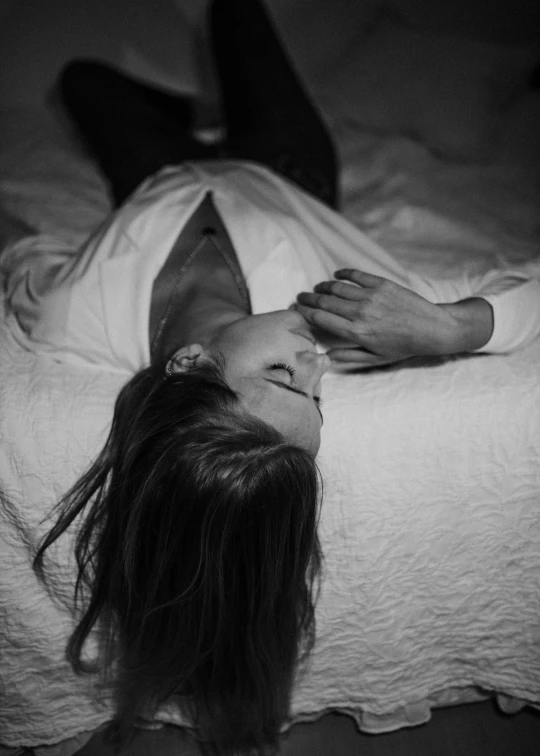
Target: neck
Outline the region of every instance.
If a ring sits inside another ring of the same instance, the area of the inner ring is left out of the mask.
[[[250,314],[236,302],[227,301],[227,299],[209,299],[204,296],[190,298],[189,302],[183,302],[182,310],[171,318],[171,327],[167,328],[160,342],[159,352],[155,357],[164,358],[182,346],[194,343],[207,347],[222,328]]]
[[[169,258],[158,277],[162,290],[162,307],[166,308],[166,321],[154,351],[154,359],[166,357],[181,346],[196,343],[206,346],[223,327],[249,314],[249,308],[235,281],[234,274],[227,259],[236,261],[235,267],[237,275],[241,275],[234,249],[208,194],[181,233]],[[214,229],[214,233],[201,246],[201,229],[206,225]],[[196,248],[196,255],[189,257]],[[181,267],[188,260],[187,268]]]
[[[213,307],[208,307],[204,300],[197,303],[183,314],[182,331],[182,340],[184,344],[197,343],[207,346],[222,328],[246,316],[245,310],[233,305],[211,303]]]

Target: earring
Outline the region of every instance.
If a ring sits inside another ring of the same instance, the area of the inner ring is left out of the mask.
[[[187,356],[178,357],[174,356],[169,359],[166,365],[165,370],[166,377],[172,376],[174,368],[175,366],[180,372],[184,372],[194,365],[195,365],[199,357],[199,354],[193,356],[185,355]]]
[[[175,358],[171,357],[167,362],[165,369],[165,373],[166,377],[171,377],[173,374],[173,366],[177,365],[179,364]]]

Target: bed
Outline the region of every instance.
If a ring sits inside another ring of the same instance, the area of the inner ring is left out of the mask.
[[[538,340],[513,355],[417,360],[372,372],[328,374],[323,387],[325,425],[319,461],[325,484],[320,532],[325,559],[314,651],[294,689],[291,723],[314,720],[331,710],[349,713],[364,732],[379,733],[428,721],[432,707],[495,697],[505,712],[540,702],[540,344]],[[537,87],[540,33],[534,3],[518,24],[495,23],[488,35],[479,20],[464,24],[447,8],[445,27],[417,3],[402,3],[401,14],[372,2],[354,10],[348,2],[313,4],[269,2],[294,58],[335,135],[341,157],[343,212],[382,246],[419,272],[450,277],[467,267],[516,265],[540,276],[540,91]],[[22,350],[3,317],[0,323],[0,756],[9,756],[25,745],[39,756],[71,756],[111,717],[112,705],[91,676],[76,677],[63,656],[72,623],[73,559],[70,538],[62,539],[53,552],[48,590],[31,571],[32,552],[48,525],[42,519],[83,470],[105,439],[113,404],[124,377],[96,369],[67,366]],[[0,211],[69,241],[80,242],[105,216],[111,205],[103,179],[48,93],[60,61],[43,49],[35,54],[33,80],[24,59],[25,100],[13,97],[13,79],[0,81]],[[131,35],[119,65],[162,86],[193,92],[209,75],[192,53],[203,45],[197,13],[165,0],[156,5],[190,42],[181,61],[158,60]],[[159,711],[157,721],[185,724],[173,701]],[[95,54],[110,61],[112,53],[103,37]],[[211,123],[212,98],[202,114]],[[85,14],[90,7],[81,1],[79,23]],[[52,56],[45,71],[41,55]],[[322,44],[310,48],[310,34]]]

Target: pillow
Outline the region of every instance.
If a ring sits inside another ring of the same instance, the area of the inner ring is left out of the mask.
[[[525,88],[538,56],[532,47],[510,47],[474,40],[416,30],[395,19],[386,18],[358,48],[343,60],[324,96],[324,105],[336,115],[350,118],[362,126],[375,131],[406,134],[424,142],[435,154],[452,160],[475,161],[488,159],[496,149],[497,128],[503,112],[520,90]]]
[[[3,210],[41,233],[58,236],[77,248],[110,211],[110,203],[105,180],[91,157],[83,152],[79,143],[66,126],[44,107],[25,107],[4,109],[0,105],[0,215]]]

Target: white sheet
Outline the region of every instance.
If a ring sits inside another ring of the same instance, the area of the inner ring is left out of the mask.
[[[326,558],[324,583],[317,611],[317,643],[306,673],[294,689],[293,719],[312,719],[333,708],[350,712],[365,730],[382,731],[427,720],[432,703],[466,698],[480,689],[540,705],[540,381],[540,343],[536,343],[511,357],[478,356],[414,364],[361,375],[329,375],[324,386],[325,422],[320,462],[326,485],[320,533]],[[110,707],[97,693],[92,678],[76,678],[62,657],[71,622],[69,606],[73,566],[66,538],[55,559],[53,594],[48,594],[30,569],[33,547],[47,526],[39,521],[82,470],[102,443],[119,385],[117,376],[62,367],[22,351],[0,324],[0,485],[9,502],[0,507],[0,604],[4,633],[0,646],[3,694],[0,704],[0,742],[6,746],[54,744],[93,729],[110,716]],[[348,215],[388,249],[414,265],[448,270],[488,254],[526,261],[538,252],[538,193],[520,169],[501,164],[478,173],[440,164],[408,140],[385,140],[343,128],[340,134]],[[0,134],[10,131],[0,153],[0,205],[47,230],[57,230],[79,240],[107,211],[103,186],[90,163],[80,160],[51,122],[34,114],[8,114],[0,122]],[[81,740],[48,751],[66,756],[81,747]]]

